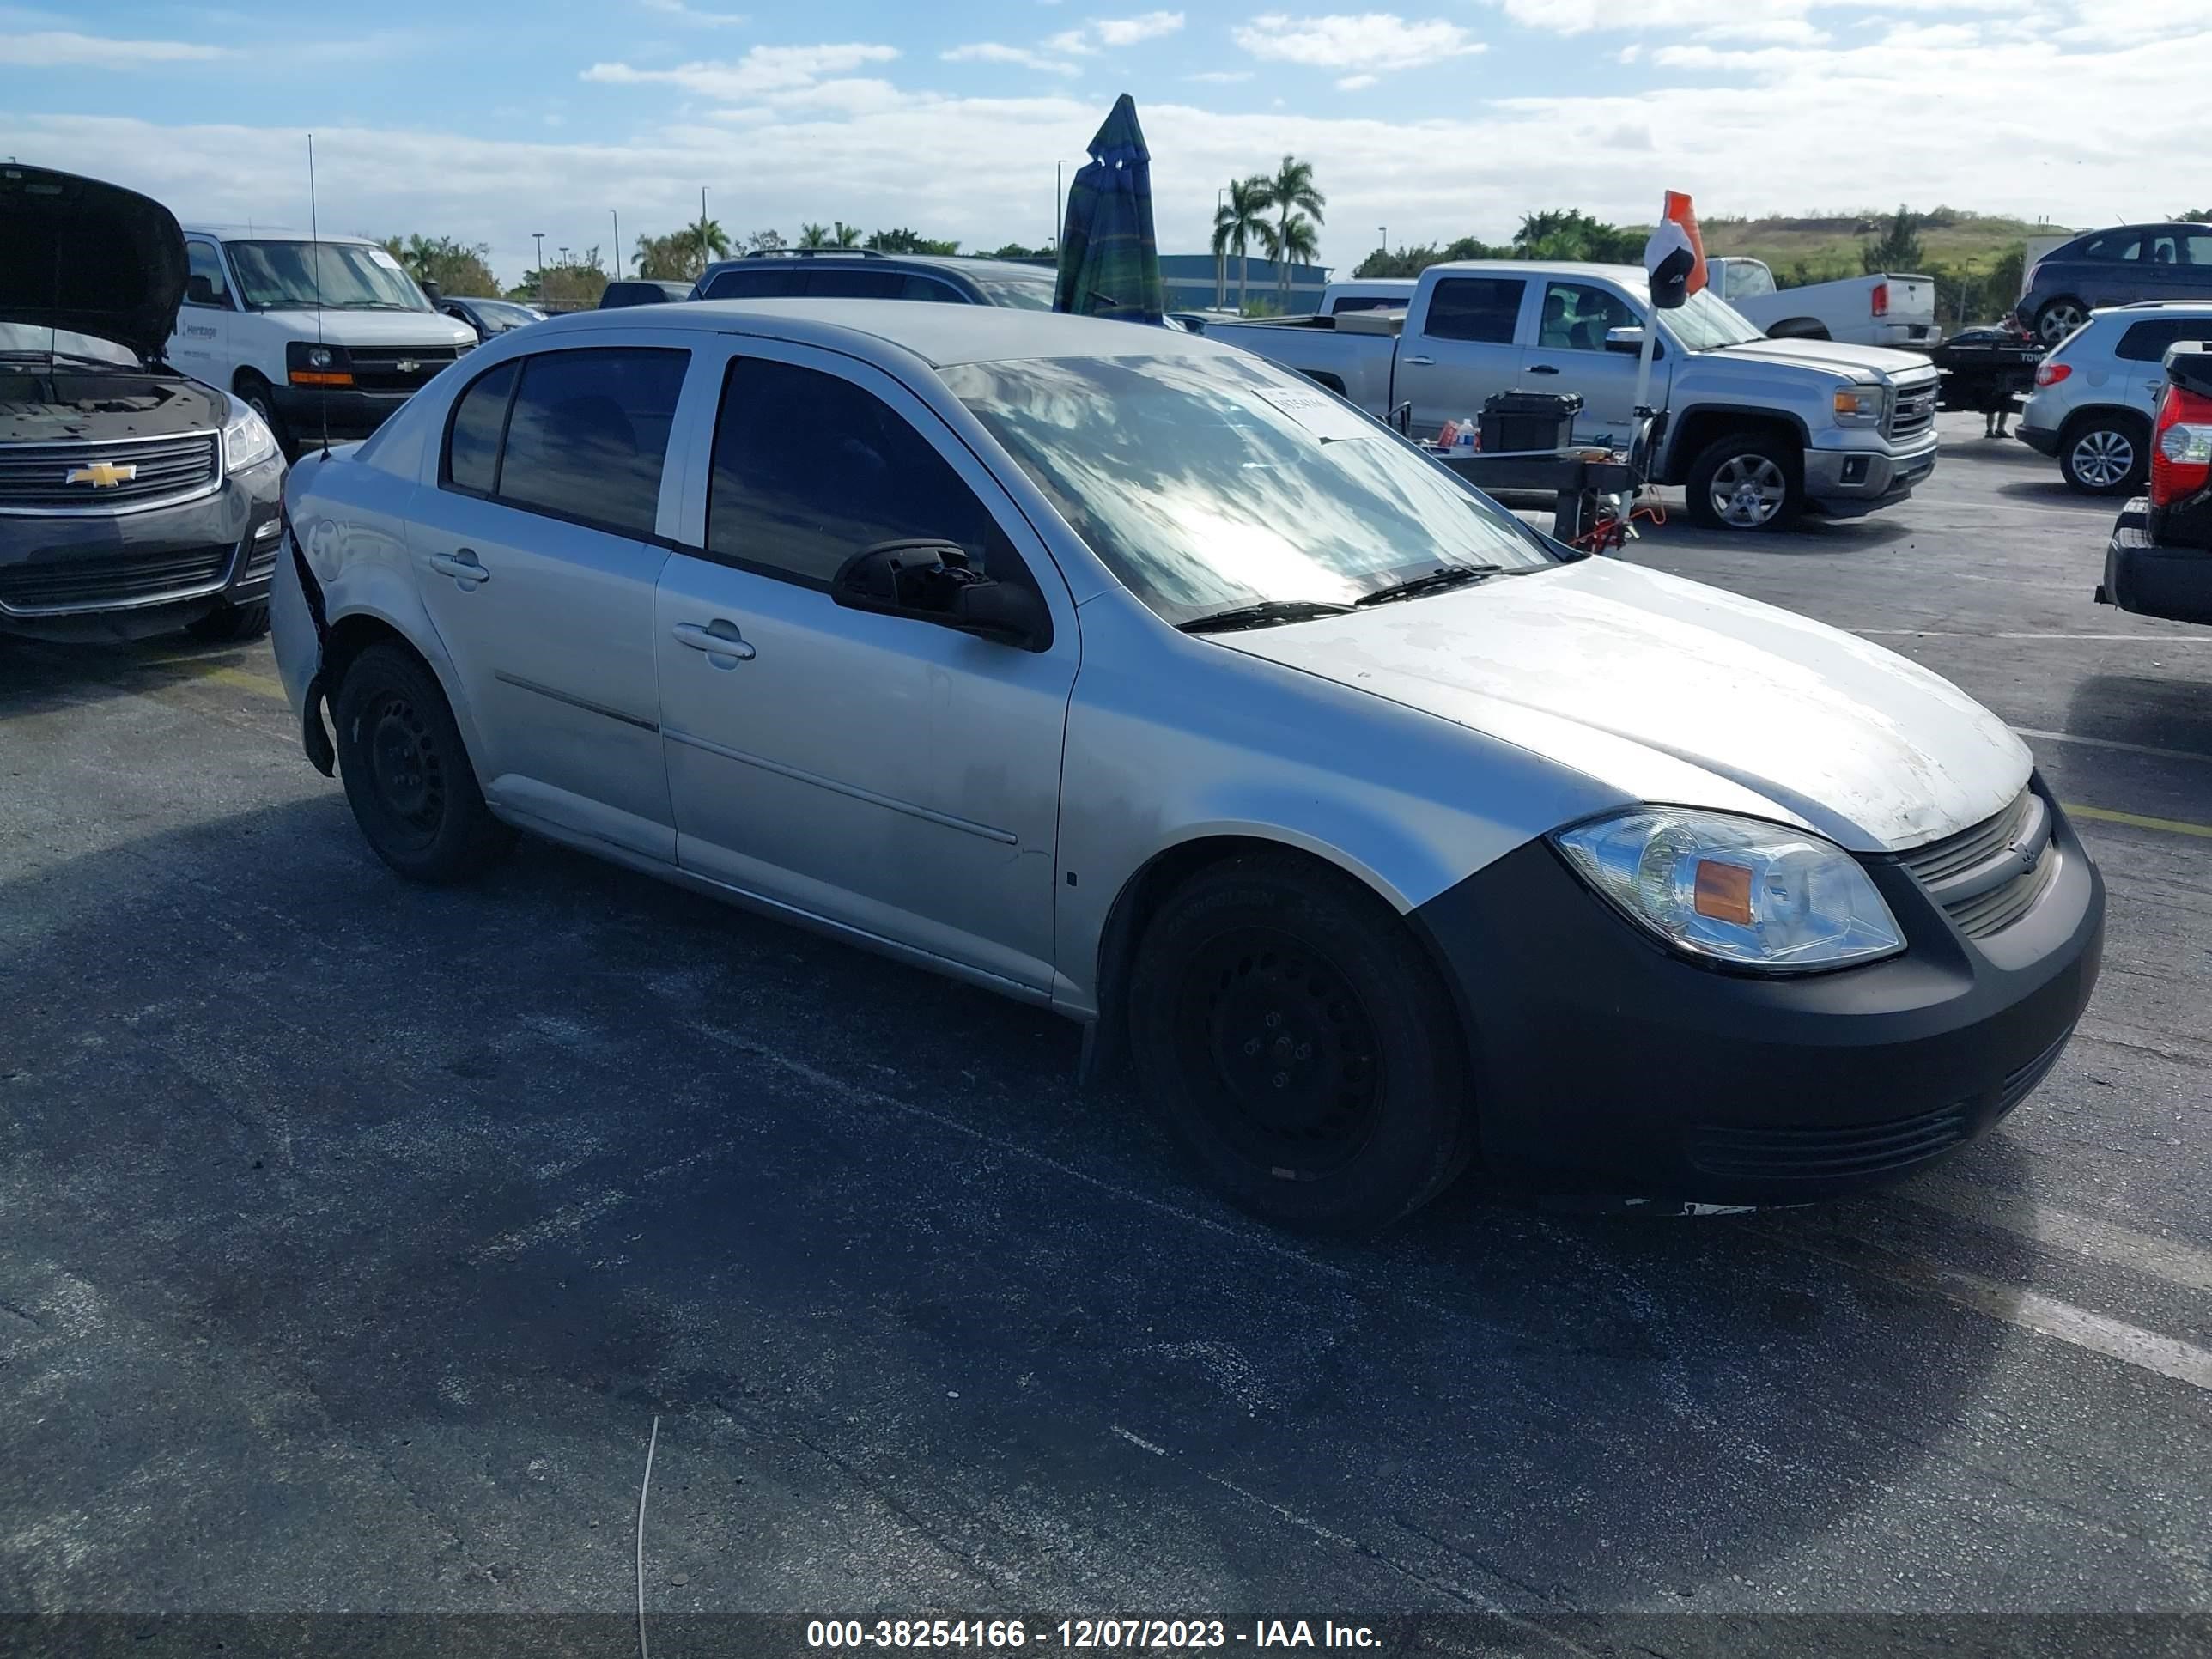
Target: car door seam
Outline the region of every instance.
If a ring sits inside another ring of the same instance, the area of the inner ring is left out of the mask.
[[[503,670],[495,670],[494,678],[497,682],[539,695],[569,706],[596,714],[648,732],[657,732],[659,729],[656,722],[551,688]]]
[[[945,827],[1010,846],[1019,846],[1018,837],[1012,832],[945,813],[915,803],[892,797],[722,744],[696,735],[664,727],[661,733],[664,738],[780,775]]]

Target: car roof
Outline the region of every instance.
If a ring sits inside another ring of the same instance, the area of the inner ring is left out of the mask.
[[[1633,264],[1570,261],[1492,259],[1443,262],[1427,270],[1455,272],[1527,276],[1540,273],[1548,276],[1591,276],[1609,279],[1632,287],[1649,283],[1644,268]]]
[[[2212,314],[2212,300],[2139,301],[2093,309],[2089,316],[2092,321],[2111,319],[2126,321],[2152,320],[2161,315],[2187,318]]]
[[[714,261],[708,269],[710,274],[734,269],[771,267],[785,262],[810,265],[845,261],[872,266],[906,264],[962,272],[1005,276],[1027,276],[1052,281],[1055,274],[1055,266],[975,255],[949,255],[919,253],[891,253],[860,250],[800,250],[783,249]]]
[[[260,224],[186,224],[182,227],[187,236],[198,235],[224,241],[240,240],[319,241],[327,243],[370,246],[379,246],[369,239],[348,234],[322,234],[277,225]]]
[[[964,362],[1038,358],[1229,354],[1232,349],[1196,335],[1131,323],[1010,307],[926,303],[899,300],[791,299],[689,301],[608,312],[567,313],[532,329],[532,338],[543,343],[559,333],[616,327],[756,334],[865,355],[870,343],[892,345],[939,368]]]

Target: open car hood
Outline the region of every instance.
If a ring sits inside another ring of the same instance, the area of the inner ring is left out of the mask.
[[[90,335],[128,347],[149,362],[159,358],[172,332],[186,285],[187,256],[182,229],[172,212],[151,198],[105,182],[10,162],[0,163],[0,320]]]

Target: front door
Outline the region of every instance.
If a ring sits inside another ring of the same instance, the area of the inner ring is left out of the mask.
[[[1073,605],[1043,547],[988,473],[921,400],[887,375],[835,354],[757,342],[729,362],[713,441],[700,551],[672,556],[660,580],[657,628],[662,730],[683,866],[781,906],[1038,994],[1050,989],[1061,741],[1079,646]],[[830,579],[848,556],[878,542],[918,538],[954,542],[990,578],[1035,586],[1055,619],[1051,640],[1035,651],[978,638],[931,623],[842,608],[830,599]]]
[[[1447,421],[1478,419],[1487,397],[1517,387],[1523,356],[1516,332],[1528,283],[1520,276],[1442,276],[1432,288],[1425,314],[1410,318],[1399,349],[1393,398],[1411,404],[1412,435],[1433,439]]]
[[[476,757],[487,797],[503,808],[670,862],[676,841],[659,735],[653,611],[656,584],[668,552],[655,539],[668,438],[690,353],[660,347],[595,346],[512,358],[482,374],[458,398],[435,466],[418,486],[410,529],[416,587],[461,679],[484,752]]]
[[[1583,400],[1572,428],[1575,441],[1625,447],[1632,430],[1638,361],[1637,354],[1607,349],[1605,342],[1608,330],[1643,326],[1644,318],[1626,300],[1607,287],[1588,283],[1555,280],[1546,283],[1532,346],[1523,363],[1526,389],[1576,393]],[[1650,400],[1654,407],[1663,405],[1664,370],[1655,362]]]
[[[171,366],[200,381],[229,391],[228,360],[230,318],[234,307],[220,252],[213,244],[196,238],[188,240],[188,286],[167,352]]]

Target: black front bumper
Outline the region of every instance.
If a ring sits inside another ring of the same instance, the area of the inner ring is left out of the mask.
[[[2096,591],[2095,599],[2131,613],[2201,624],[2212,624],[2212,548],[2160,544],[2151,540],[2147,501],[2138,498],[2124,507],[2107,545],[2103,580]]]
[[[1769,1206],[1832,1197],[1905,1175],[1976,1137],[2017,1104],[2052,1063],[2089,998],[2100,962],[2104,908],[2102,879],[2052,802],[2061,866],[2048,890],[2018,922],[1978,943],[1962,936],[1897,860],[1863,860],[1909,940],[1905,953],[1864,967],[1779,979],[1709,969],[1672,953],[1591,892],[1547,842],[1530,842],[1416,911],[1451,981],[1470,1037],[1483,1162],[1493,1178],[1523,1191],[1607,1201]]]
[[[369,437],[415,394],[410,391],[371,391],[283,386],[270,389],[275,411],[295,448],[317,444],[326,434],[331,441],[354,441]]]
[[[215,492],[182,503],[112,514],[0,514],[0,634],[63,641],[144,638],[184,628],[222,605],[250,604],[267,598],[277,552],[283,465],[275,459],[225,477]]]

